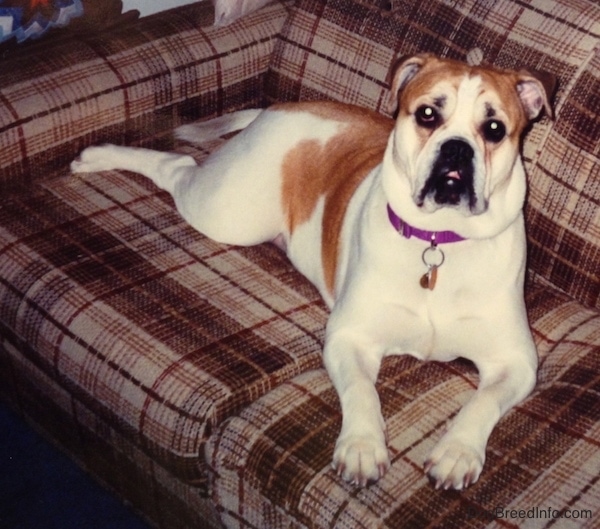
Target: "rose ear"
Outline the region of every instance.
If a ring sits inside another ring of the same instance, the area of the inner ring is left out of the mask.
[[[520,71],[517,86],[517,92],[528,119],[532,120],[538,117],[543,109],[552,120],[553,116],[552,106],[550,102],[557,85],[557,77],[546,72],[528,71]]]
[[[388,83],[390,86],[390,92],[387,106],[388,110],[391,114],[395,113],[398,107],[398,94],[415,76],[420,71],[424,65],[432,56],[429,54],[421,54],[413,56],[405,56],[398,59],[394,62],[390,72],[390,78]]]

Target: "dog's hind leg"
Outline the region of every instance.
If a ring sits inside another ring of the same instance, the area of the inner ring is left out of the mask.
[[[298,125],[290,134],[290,123],[286,113],[253,110],[236,113],[192,127],[188,139],[201,140],[239,129],[245,129],[214,151],[199,166],[191,156],[160,152],[145,149],[108,145],[86,148],[71,165],[72,171],[76,173],[121,169],[140,173],[171,194],[180,213],[191,226],[218,242],[246,246],[275,240],[281,248],[286,246],[286,227],[282,203],[282,169],[286,154],[305,133]]]
[[[156,151],[148,149],[117,146],[108,144],[86,148],[77,159],[71,163],[71,172],[78,173],[104,171],[118,169],[140,173],[150,179],[159,187],[173,194],[175,184],[183,171],[197,167],[195,160],[190,156]]]
[[[282,223],[282,215],[279,203],[279,188],[276,184],[278,169],[269,172],[261,166],[253,171],[250,178],[245,178],[248,172],[246,158],[231,156],[235,166],[230,168],[227,159],[223,164],[220,157],[211,157],[200,167],[191,156],[160,152],[147,149],[105,145],[86,148],[70,166],[73,173],[105,171],[118,169],[136,172],[145,176],[172,195],[179,212],[190,225],[202,233],[219,242],[245,246],[276,240],[282,248],[286,245],[280,236]]]

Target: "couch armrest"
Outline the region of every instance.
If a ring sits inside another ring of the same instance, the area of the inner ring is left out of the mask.
[[[64,172],[71,159],[85,146],[105,142],[163,147],[170,144],[170,131],[182,122],[262,103],[264,74],[268,66],[275,38],[279,32],[287,15],[285,3],[277,2],[225,28],[212,28],[213,10],[210,2],[199,2],[123,25],[99,35],[77,36],[17,54],[4,62],[0,76],[0,190],[21,187],[34,180],[51,177]],[[164,138],[164,145],[148,144],[151,136]]]

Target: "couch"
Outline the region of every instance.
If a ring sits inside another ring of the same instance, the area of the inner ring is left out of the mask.
[[[3,400],[157,528],[211,528],[599,527],[600,506],[600,6],[592,0],[521,1],[449,0],[284,0],[272,3],[226,27],[214,28],[210,2],[191,4],[96,33],[79,34],[15,52],[3,60],[0,81],[0,391]],[[175,126],[241,109],[292,100],[339,100],[386,112],[389,68],[396,57],[421,51],[509,68],[533,68],[556,76],[555,120],[545,117],[533,125],[521,145],[529,182],[526,216],[529,250],[525,300],[541,363],[535,392],[501,420],[490,438],[484,471],[478,483],[464,491],[436,491],[421,469],[425,456],[477,385],[476,369],[465,361],[423,363],[409,357],[386,358],[378,380],[393,466],[379,483],[361,489],[341,481],[329,465],[341,422],[338,399],[322,366],[321,351],[327,309],[313,287],[295,271],[276,246],[228,247],[209,241],[182,221],[169,196],[135,173],[113,171],[71,177],[68,164],[85,146],[107,142],[188,153],[201,161],[224,140],[195,147],[174,141],[171,131]]]

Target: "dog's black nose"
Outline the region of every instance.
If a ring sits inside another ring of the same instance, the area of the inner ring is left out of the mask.
[[[463,140],[451,139],[442,144],[440,148],[440,159],[445,167],[437,181],[435,186],[437,191],[436,200],[442,204],[446,203],[455,204],[459,202],[462,195],[467,192],[470,184],[470,176],[474,151],[472,147]]]
[[[457,139],[452,139],[443,143],[440,148],[440,153],[444,160],[449,164],[455,163],[458,166],[472,160],[474,156],[474,150],[467,142]]]
[[[459,205],[465,198],[470,205],[474,200],[473,179],[475,151],[469,143],[462,139],[455,138],[447,140],[440,145],[438,154],[432,169],[431,174],[422,191],[420,197],[422,202],[429,194],[438,205]]]

